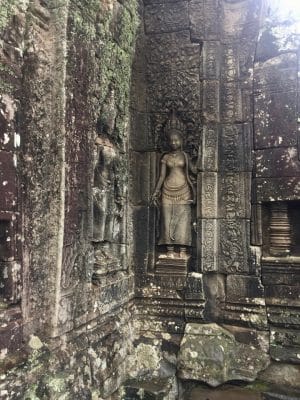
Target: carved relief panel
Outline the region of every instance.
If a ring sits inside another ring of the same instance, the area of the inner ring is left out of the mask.
[[[96,140],[96,164],[94,172],[93,201],[93,240],[96,250],[95,257],[100,266],[104,261],[108,261],[111,256],[112,251],[111,246],[119,231],[118,216],[120,209],[120,197],[117,192],[118,186],[116,179],[116,173],[117,151],[109,139],[98,137]]]
[[[93,279],[95,279],[106,271],[122,269],[123,265],[122,256],[124,255],[126,242],[126,235],[125,220],[126,214],[125,210],[126,188],[121,174],[125,172],[122,168],[122,160],[118,148],[108,136],[102,135],[96,138],[95,145],[95,161],[93,191],[93,240],[95,262]]]
[[[139,244],[144,238],[147,242],[148,250],[141,261],[147,272],[161,274],[171,273],[179,274],[195,268],[197,241],[196,227],[197,223],[196,194],[197,188],[197,170],[201,153],[199,149],[201,141],[201,93],[200,70],[201,44],[192,43],[188,27],[183,19],[177,21],[174,6],[165,4],[172,22],[167,28],[163,23],[152,21],[153,10],[159,11],[157,4],[146,8],[145,20],[147,33],[145,41],[148,50],[144,53],[146,62],[145,69],[144,84],[146,95],[146,113],[148,123],[144,130],[133,134],[147,135],[147,141],[140,136],[140,140],[152,145],[142,148],[134,143],[134,150],[141,154],[144,160],[149,159],[148,168],[143,169],[146,175],[138,179],[143,182],[148,182],[150,187],[148,200],[144,194],[139,194],[140,204],[139,214],[146,216],[148,223],[148,237],[143,231],[138,239]]]
[[[152,196],[152,202],[157,207],[158,231],[158,260],[156,264],[156,271],[163,273],[186,273],[190,258],[192,254],[193,240],[193,225],[196,225],[194,205],[196,204],[196,182],[197,168],[199,161],[192,160],[188,153],[183,148],[183,140],[186,128],[173,110],[169,117],[165,126],[165,133],[169,149],[160,159],[159,177]]]

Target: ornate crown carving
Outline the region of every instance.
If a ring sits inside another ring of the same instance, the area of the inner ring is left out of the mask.
[[[186,127],[184,123],[179,119],[174,110],[173,109],[166,123],[165,128],[165,132],[167,136],[171,134],[170,133],[175,131],[179,133],[180,133],[181,136],[184,136],[185,134]]]

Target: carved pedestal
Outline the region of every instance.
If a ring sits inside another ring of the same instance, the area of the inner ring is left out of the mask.
[[[109,263],[101,265],[95,264],[92,276],[92,281],[95,282],[105,275],[110,272],[119,270],[120,268],[121,267],[117,264],[113,262]]]
[[[108,257],[109,256],[104,257],[103,255],[101,256],[95,252],[95,257],[92,278],[93,283],[95,283],[104,276],[110,273],[118,271],[123,268],[122,267],[120,261],[115,257],[112,256]]]
[[[190,256],[186,256],[185,258],[181,257],[159,257],[159,258],[156,264],[156,273],[162,274],[181,275],[186,275],[188,270],[188,266],[190,258]]]

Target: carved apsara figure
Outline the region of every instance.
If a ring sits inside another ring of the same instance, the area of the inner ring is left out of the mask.
[[[111,258],[112,252],[111,245],[118,233],[118,227],[117,218],[122,201],[118,192],[118,185],[116,181],[117,172],[116,171],[116,166],[118,155],[116,150],[109,138],[103,137],[97,137],[95,144],[97,154],[95,158],[96,162],[94,173],[93,202],[94,203],[93,212],[93,242],[99,246],[96,246],[95,256],[98,261],[104,261]]]
[[[192,245],[192,225],[191,208],[195,201],[195,192],[190,174],[195,174],[196,170],[191,161],[187,153],[183,151],[182,125],[173,112],[167,127],[168,144],[172,150],[161,157],[160,175],[152,197],[152,201],[160,210],[160,232],[158,244],[167,246],[167,257],[173,258],[178,256],[175,250],[175,246],[179,247],[179,258],[186,258],[188,255],[187,249]]]

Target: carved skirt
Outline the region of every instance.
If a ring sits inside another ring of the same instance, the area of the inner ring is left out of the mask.
[[[162,192],[162,200],[160,222],[160,235],[158,245],[176,245],[191,246],[192,239],[191,228],[191,191],[187,183],[185,185],[175,188],[171,188],[165,185],[164,186]]]
[[[115,191],[113,185],[112,186],[108,180],[109,184],[105,188],[101,188],[95,187],[93,189],[93,230],[93,240],[98,242],[105,241],[113,241],[114,230],[116,209],[115,202]]]

